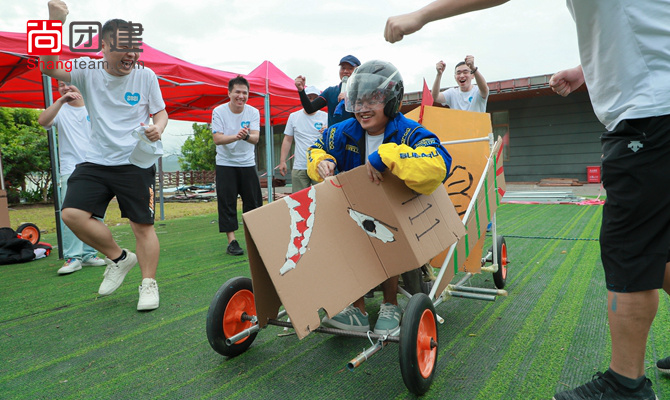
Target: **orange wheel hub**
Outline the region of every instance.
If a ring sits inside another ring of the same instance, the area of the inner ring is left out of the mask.
[[[252,321],[242,321],[242,315],[245,314],[252,316],[256,314],[254,297],[252,292],[248,290],[242,290],[233,295],[228,303],[223,318],[223,331],[227,339],[252,326]],[[235,343],[238,344],[248,339],[249,338],[244,338]]]
[[[437,347],[432,345],[431,342],[435,343],[437,335],[434,314],[429,310],[425,310],[422,315],[418,326],[417,343],[417,356],[418,368],[423,378],[429,378],[433,370],[437,355]]]

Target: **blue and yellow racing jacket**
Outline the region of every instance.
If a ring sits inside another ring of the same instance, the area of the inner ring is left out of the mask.
[[[383,142],[378,149],[369,156],[368,160],[375,169],[382,172],[388,168],[395,175],[404,181],[409,188],[421,194],[430,194],[446,180],[450,169],[452,158],[445,148],[441,145],[438,137],[416,122],[398,113],[394,119],[388,122],[385,129]],[[318,182],[323,181],[316,167],[321,161],[328,160],[336,164],[336,172],[343,172],[365,164],[365,131],[354,117],[328,128],[323,134],[308,150],[308,173],[311,179]]]

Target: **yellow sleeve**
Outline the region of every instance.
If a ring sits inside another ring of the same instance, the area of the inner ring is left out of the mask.
[[[335,158],[324,150],[320,148],[315,148],[313,147],[308,149],[307,156],[307,171],[310,178],[314,181],[322,183],[323,179],[318,172],[317,168],[320,162],[324,160],[332,160],[333,163],[336,163]]]
[[[419,193],[429,195],[443,183],[447,173],[447,168],[443,158],[436,148],[430,146],[413,148],[404,144],[387,143],[381,145],[377,151],[383,163],[394,175],[403,180],[409,188]]]

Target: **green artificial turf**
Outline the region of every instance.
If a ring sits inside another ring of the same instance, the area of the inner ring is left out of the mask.
[[[217,289],[234,276],[250,276],[247,258],[225,255],[225,235],[218,233],[215,214],[167,221],[156,225],[161,244],[161,258],[157,277],[162,303],[157,311],[140,313],[135,310],[141,278],[139,268],[133,269],[117,292],[107,297],[96,296],[104,268],[91,266],[68,276],[57,276],[56,271],[63,263],[53,254],[45,259],[0,268],[0,399],[414,399],[404,385],[399,368],[398,345],[390,344],[351,373],[345,364],[370,344],[365,340],[310,333],[303,341],[273,325],[261,331],[247,352],[229,360],[210,348],[205,331],[206,312]],[[506,288],[510,295],[491,302],[453,298],[436,307],[446,322],[440,326],[437,368],[427,399],[550,399],[555,392],[584,383],[597,371],[607,369],[610,351],[604,280],[597,241],[602,207],[592,206],[506,204],[499,208],[497,232],[505,236],[511,263]],[[654,360],[670,355],[669,300],[662,293],[658,315],[650,333],[647,355],[647,372],[660,399],[670,398],[670,381],[656,372]],[[134,236],[127,225],[111,228],[120,245],[134,249]],[[492,274],[475,275],[468,284],[493,289]],[[374,322],[380,299],[368,299],[367,307]],[[43,240],[55,243],[55,236],[46,234]],[[245,248],[241,230],[238,239]]]

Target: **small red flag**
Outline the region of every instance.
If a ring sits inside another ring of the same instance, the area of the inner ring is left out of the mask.
[[[423,89],[421,105],[420,114],[419,118],[418,123],[421,124],[423,119],[424,109],[425,106],[432,106],[433,104],[433,98],[431,92],[428,87],[424,78],[423,83]]]
[[[423,87],[422,100],[421,105],[424,106],[432,106],[433,104],[433,98],[431,92],[426,83],[425,78],[423,81]]]

